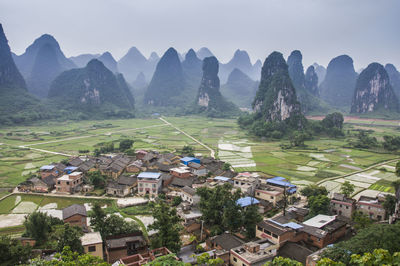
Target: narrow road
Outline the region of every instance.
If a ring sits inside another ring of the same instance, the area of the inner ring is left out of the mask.
[[[361,173],[362,173],[377,167],[382,166],[389,163],[396,162],[400,160],[400,158],[395,158],[397,159],[393,159],[379,163],[375,164],[364,169],[359,171],[357,171],[347,174],[324,179],[315,183],[318,185],[322,184],[324,182],[338,179]],[[353,197],[359,193],[361,192],[361,191],[353,195]]]
[[[213,158],[215,158],[215,151],[211,148],[205,144],[196,139],[190,135],[183,131],[166,120],[164,118],[160,117],[159,119],[168,125],[172,127],[183,134],[199,144],[205,148],[210,151],[210,156]]]

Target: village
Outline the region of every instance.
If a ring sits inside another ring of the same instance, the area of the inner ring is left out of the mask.
[[[235,172],[229,164],[217,159],[187,154],[161,153],[149,150],[136,150],[132,157],[122,153],[96,156],[82,156],[42,166],[37,173],[17,186],[18,193],[52,195],[124,199],[126,206],[146,205],[150,202],[164,201],[173,206],[181,224],[181,238],[186,234],[195,235],[194,239],[185,240],[179,252],[174,252],[165,246],[151,249],[149,238],[158,238],[157,230],[150,231],[148,236],[139,230],[130,234],[113,235],[102,238],[101,233],[92,228],[87,206],[74,204],[63,209],[56,215],[50,212],[65,223],[82,228],[84,234],[80,239],[85,253],[97,256],[111,265],[143,265],[166,255],[172,256],[174,260],[189,264],[198,264],[198,257],[206,256],[217,261],[217,265],[262,265],[278,256],[295,260],[305,265],[316,265],[322,251],[327,247],[342,240],[351,238],[354,234],[354,214],[358,213],[377,223],[393,223],[399,216],[399,202],[397,197],[395,213],[388,213],[384,203],[388,194],[381,193],[376,197],[361,196],[358,200],[351,198],[351,185],[349,193],[331,193],[327,212],[315,212],[307,198],[311,196],[285,178],[277,176],[272,176],[259,172]],[[232,194],[239,195],[234,202],[246,216],[249,208],[256,209],[259,218],[251,220],[254,224],[245,224],[236,230],[216,231],[207,222],[207,216],[201,212],[205,209],[205,197],[199,191],[205,188],[211,191],[220,187],[229,190]],[[35,246],[35,239],[20,237],[21,244]],[[309,190],[318,190],[317,186],[309,186]],[[253,226],[253,230],[248,229],[248,225]],[[48,252],[42,256],[50,256]]]

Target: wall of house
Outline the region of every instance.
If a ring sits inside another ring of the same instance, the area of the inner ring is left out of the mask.
[[[141,195],[147,195],[145,194],[153,195],[157,195],[159,192],[161,188],[162,181],[161,178],[155,181],[139,180],[138,181],[138,194]],[[147,192],[148,190],[148,194]]]
[[[384,211],[383,207],[379,207],[363,204],[358,204],[357,209],[368,216],[372,219],[375,220],[383,220],[385,217],[385,209]]]
[[[335,214],[342,215],[346,217],[351,218],[354,211],[354,205],[346,203],[341,202],[337,202],[332,200],[330,205],[331,209],[331,211]]]
[[[87,217],[83,216],[79,214],[76,214],[72,216],[65,219],[64,220],[65,223],[69,223],[70,225],[75,226],[86,227],[87,225]]]
[[[100,243],[88,245],[83,246],[84,248],[84,253],[94,255],[92,256],[97,256],[103,259],[103,249],[102,242],[100,242]],[[95,251],[90,252],[89,249],[89,247],[95,247]]]
[[[256,189],[255,192],[255,196],[256,198],[264,200],[272,203],[274,207],[276,206],[277,202],[283,200],[283,193],[276,195],[272,194],[267,191],[262,190],[260,189]]]
[[[128,256],[126,248],[120,248],[122,249],[108,250],[106,248],[107,262],[110,264],[112,264],[121,258]]]

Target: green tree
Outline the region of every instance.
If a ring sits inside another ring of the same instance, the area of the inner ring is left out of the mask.
[[[73,226],[71,226],[67,223],[63,225],[55,225],[53,228],[52,233],[50,239],[56,242],[56,248],[58,252],[62,252],[64,248],[64,247],[68,246],[71,250],[71,251],[76,252],[80,254],[82,254],[84,250],[81,242],[80,238],[83,234],[81,227]]]
[[[345,266],[345,264],[341,262],[337,262],[332,260],[328,258],[322,258],[322,259],[318,261],[316,265],[319,266]]]
[[[235,201],[231,200],[225,203],[225,207],[223,211],[222,218],[222,223],[225,229],[231,232],[235,232],[243,226],[243,218],[242,209]],[[239,193],[241,192],[237,192],[235,193]]]
[[[126,222],[123,218],[113,214],[108,216],[106,215],[104,211],[99,204],[95,204],[91,214],[89,215],[91,219],[90,222],[94,230],[99,232],[104,240],[108,236],[114,235],[127,234],[136,232],[140,230],[138,225],[134,222]]]
[[[180,232],[183,228],[180,223],[181,221],[176,212],[176,209],[169,206],[163,201],[160,201],[154,206],[153,211],[154,223],[149,226],[149,230],[158,230],[157,237],[153,238],[151,244],[153,248],[166,247],[170,250],[174,252],[179,252],[181,247],[182,243],[180,239]]]
[[[231,164],[226,162],[225,162],[222,168],[222,170],[227,171],[231,169]]]
[[[352,220],[354,223],[354,227],[358,232],[358,230],[366,228],[372,224],[372,220],[365,214],[359,211],[355,211],[352,216]]]
[[[192,146],[186,145],[182,148],[182,154],[184,154],[188,156],[194,156],[194,148]]]
[[[250,239],[255,237],[256,235],[256,224],[261,221],[262,221],[262,217],[259,212],[258,210],[258,206],[256,205],[249,205],[244,211],[244,222],[244,226],[246,230],[246,237]]]
[[[42,259],[33,259],[29,265],[34,266],[84,266],[88,265],[105,266],[111,265],[105,262],[104,262],[102,258],[89,254],[85,254],[81,255],[77,252],[73,252],[67,245],[61,253],[56,253],[55,258],[49,261]]]
[[[385,196],[385,199],[383,203],[383,206],[386,212],[386,214],[387,216],[392,215],[395,211],[396,204],[397,202],[396,197],[390,194],[389,194]]]
[[[121,140],[119,144],[119,150],[123,152],[130,149],[132,146],[134,142],[133,140],[127,139],[123,139],[125,140]]]
[[[95,188],[99,188],[103,189],[105,186],[105,182],[107,177],[101,174],[102,173],[98,170],[96,171],[94,171],[86,173],[86,176],[90,184],[92,184]]]
[[[326,188],[322,186],[317,186],[319,185],[311,184],[313,185],[309,185],[302,189],[300,193],[304,196],[308,198],[312,196],[325,195],[325,196],[328,195],[328,192]]]
[[[220,258],[212,259],[208,253],[204,253],[198,256],[194,255],[195,256],[197,265],[207,265],[214,266],[223,265],[224,263],[224,261]]]
[[[395,168],[395,172],[398,177],[400,177],[400,162],[399,160],[396,164]],[[398,183],[400,187],[400,181],[397,181],[397,185]]]
[[[152,261],[144,265],[147,266],[186,266],[186,264],[185,263],[178,260],[177,259],[175,254],[169,254],[167,255],[161,256]]]
[[[0,236],[0,264],[9,266],[13,265],[17,265],[27,263],[31,256],[31,248],[28,244],[28,246],[22,246],[20,242],[7,236]]]
[[[272,261],[267,262],[264,266],[302,266],[303,264],[295,260],[278,256],[279,257],[275,257]]]
[[[297,147],[303,147],[305,146],[304,142],[307,138],[307,135],[305,133],[298,131],[294,131],[292,135],[290,137],[290,142],[292,146]]]
[[[341,189],[341,193],[345,195],[346,197],[350,197],[352,193],[353,193],[355,189],[355,185],[350,183],[349,181],[345,181],[341,186],[340,191]]]
[[[52,229],[52,225],[63,224],[62,220],[49,216],[45,213],[39,212],[34,212],[25,218],[24,224],[25,230],[25,236],[31,237],[37,241],[38,246],[44,243],[48,238],[48,236]]]
[[[307,217],[307,218],[311,218],[319,214],[329,214],[330,200],[327,196],[323,195],[319,195],[317,196],[312,196],[308,198],[308,204],[310,211],[308,216]]]
[[[375,249],[372,253],[368,252],[363,254],[364,255],[357,254],[353,254],[351,257],[350,263],[354,265],[369,265],[373,266],[388,265],[400,265],[400,252],[396,252],[392,255],[390,254],[388,250],[380,249]]]
[[[172,206],[177,206],[183,201],[181,197],[179,196],[177,196],[173,198],[172,202]]]

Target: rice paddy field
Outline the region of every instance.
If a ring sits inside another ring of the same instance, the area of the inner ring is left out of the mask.
[[[135,140],[134,149],[153,149],[162,152],[168,151],[176,152],[186,145],[194,146],[196,155],[210,155],[210,151],[175,128],[176,127],[215,151],[220,159],[230,163],[238,171],[259,171],[271,175],[283,176],[300,186],[315,183],[326,186],[330,191],[337,191],[342,183],[347,180],[355,184],[358,192],[368,189],[393,193],[390,183],[397,178],[394,173],[395,161],[361,173],[357,173],[375,164],[399,158],[398,155],[386,153],[382,150],[362,150],[349,148],[348,139],[317,138],[306,142],[306,149],[282,149],[280,145],[286,141],[263,141],[253,138],[240,129],[234,119],[214,119],[192,116],[189,117],[164,117],[173,127],[157,118],[143,119],[67,122],[58,123],[50,122],[28,127],[24,126],[0,128],[0,187],[14,187],[42,165],[62,160],[65,156],[58,154],[45,153],[42,150],[70,155],[79,155],[80,150],[93,151],[98,143],[113,141],[117,144],[120,139],[129,138]],[[371,130],[380,142],[384,135],[399,135],[399,121],[347,117],[345,121],[345,132],[354,132],[361,130]]]

